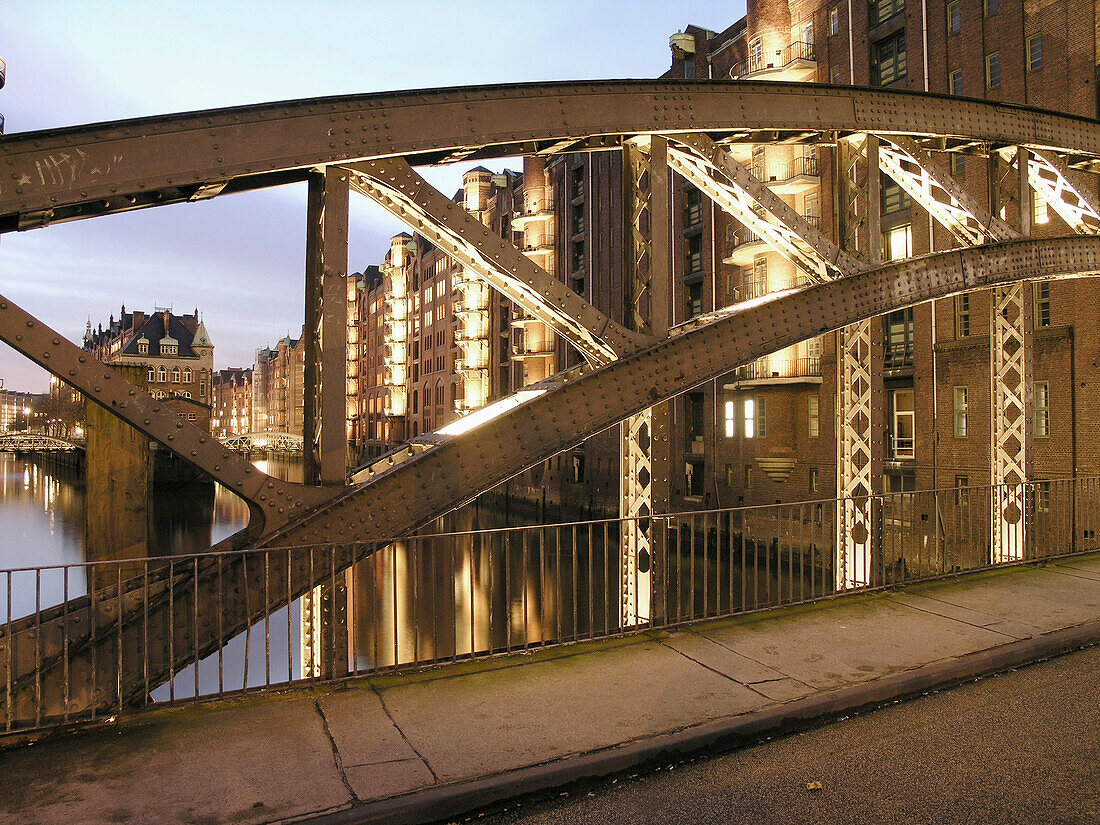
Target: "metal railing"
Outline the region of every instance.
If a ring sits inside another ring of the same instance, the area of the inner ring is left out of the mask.
[[[350,544],[279,548],[0,570],[0,736],[111,718],[138,708],[370,673],[474,659],[811,601],[991,567],[1096,550],[1100,523],[1100,477],[1029,482],[1025,485],[970,487],[653,516],[419,536]],[[868,514],[872,535],[866,583],[840,591],[837,517],[854,509]],[[994,547],[993,512],[1007,502],[1023,502],[1022,512],[1004,509]],[[622,565],[621,547],[649,546],[632,566]],[[235,628],[227,617],[233,606],[250,623]],[[317,618],[326,604],[337,616],[348,618],[325,623]],[[123,643],[135,626],[140,645]],[[172,628],[158,638],[156,626]]]
[[[766,182],[775,183],[780,183],[804,176],[819,177],[819,163],[816,155],[797,156],[786,162],[768,162],[766,170]]]
[[[772,378],[813,377],[821,375],[821,356],[807,356],[795,358],[776,358],[768,356],[738,368],[736,373],[739,380],[760,380]]]
[[[764,71],[776,71],[781,70],[796,62],[803,61],[816,61],[814,46],[811,42],[795,41],[785,48],[773,59],[761,54],[745,59],[731,68],[730,75],[731,79],[743,78]]]

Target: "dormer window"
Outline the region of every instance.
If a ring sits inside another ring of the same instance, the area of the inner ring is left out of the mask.
[[[143,338],[138,340],[137,345],[137,349],[138,353],[143,355],[148,354],[149,350],[149,341]]]
[[[160,345],[160,355],[178,355],[178,344],[162,342]]]

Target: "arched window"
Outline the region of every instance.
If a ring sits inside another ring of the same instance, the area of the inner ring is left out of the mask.
[[[193,379],[192,369],[186,368],[183,372],[183,383],[191,383]]]
[[[157,371],[158,375],[158,381],[162,383],[167,381],[167,371],[164,366],[160,366]]]
[[[180,383],[181,379],[181,371],[179,367],[175,367],[172,371],[172,383]]]
[[[153,367],[148,367],[148,382],[155,382],[156,378],[156,369]]]

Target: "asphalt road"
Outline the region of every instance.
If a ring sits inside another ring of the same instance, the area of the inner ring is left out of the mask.
[[[912,823],[1008,825],[1012,823],[1100,823],[1100,646],[1014,671],[734,752],[682,764],[668,765],[602,785],[572,789],[568,794],[472,818],[487,825],[535,824],[728,825],[732,823]]]

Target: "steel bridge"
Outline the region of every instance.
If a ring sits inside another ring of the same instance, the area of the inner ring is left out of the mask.
[[[0,435],[0,452],[7,451],[14,452],[75,451],[84,449],[84,443],[33,433],[5,433]]]
[[[304,441],[302,436],[284,432],[252,432],[229,436],[219,439],[225,447],[245,455],[259,451],[268,451],[280,453],[299,454],[303,452]]]
[[[273,609],[320,586],[364,552],[351,540],[403,535],[518,473],[608,428],[622,424],[622,510],[625,516],[652,512],[663,482],[652,469],[670,427],[666,400],[767,354],[826,332],[840,331],[840,406],[836,589],[870,583],[875,528],[869,501],[877,474],[872,443],[881,429],[881,380],[871,370],[871,317],[970,290],[993,289],[993,484],[1004,493],[990,502],[994,561],[1018,559],[1023,545],[1029,431],[1030,307],[1023,290],[1026,280],[1074,277],[1100,272],[1100,213],[1093,184],[1079,181],[1100,171],[1100,130],[1092,120],[998,103],[880,89],[752,82],[610,81],[481,87],[326,98],[189,113],[12,135],[0,140],[0,231],[12,231],[307,181],[305,485],[271,478],[4,297],[0,297],[0,339],[244,498],[251,505],[249,526],[227,543],[233,548],[328,544],[334,566],[320,573],[304,563],[261,574],[234,562],[219,563],[216,576],[234,580],[237,599],[218,600],[217,619],[189,628],[172,627],[167,606],[198,611],[212,585],[212,566],[145,581],[161,598],[139,604],[127,582],[8,625],[0,639],[0,665],[16,717],[57,714],[136,697]],[[475,413],[477,426],[451,426],[365,468],[346,467],[345,378],[348,207],[352,191],[375,200],[574,346],[585,358],[584,366],[521,391],[515,399]],[[428,184],[413,167],[490,158],[575,152],[622,152],[630,231],[623,254],[629,280],[622,324],[604,314]],[[669,175],[680,174],[808,274],[808,285],[725,308],[673,328],[667,319]],[[832,150],[837,242],[792,210],[733,156],[732,146],[770,143],[812,144]],[[879,171],[888,175],[955,238],[955,248],[908,260],[881,261]],[[638,583],[660,546],[641,526],[623,541],[621,622],[647,622],[651,612]],[[992,209],[973,200],[940,166],[952,152],[983,158],[988,169]],[[93,688],[106,641],[125,651],[156,647],[141,673],[121,668],[117,686]],[[1038,192],[1075,232],[1067,238],[1030,238],[1031,193]]]

